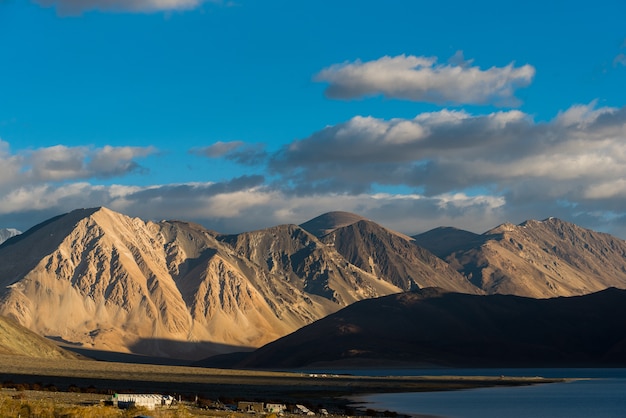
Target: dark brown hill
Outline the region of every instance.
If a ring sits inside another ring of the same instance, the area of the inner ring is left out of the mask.
[[[356,363],[379,366],[397,364],[488,367],[495,366],[523,367],[536,366],[626,366],[626,291],[613,288],[585,296],[548,299],[536,299],[504,295],[480,296],[446,292],[431,288],[358,302],[255,351],[237,362],[236,367],[270,368],[325,367],[339,367]]]
[[[337,228],[322,238],[323,242],[333,247],[350,263],[405,290],[436,286],[449,290],[470,293],[481,293],[478,289],[447,264],[427,250],[417,245],[413,241],[368,220],[361,220],[349,225]]]

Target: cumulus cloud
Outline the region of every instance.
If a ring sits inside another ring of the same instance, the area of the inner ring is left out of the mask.
[[[125,174],[136,169],[136,159],[153,154],[156,150],[149,147],[71,147],[60,145],[36,149],[12,151],[8,143],[0,140],[0,214],[0,227],[14,227],[25,230],[51,217],[82,207],[106,206],[126,214],[152,220],[175,219],[194,221],[221,232],[232,233],[261,228],[283,223],[301,223],[330,210],[344,210],[356,212],[396,229],[409,232],[421,231],[435,226],[449,219],[473,219],[475,227],[487,226],[498,217],[504,201],[502,197],[493,197],[486,195],[444,194],[437,196],[386,194],[353,194],[342,192],[303,194],[286,189],[277,183],[270,184],[263,175],[247,175],[220,182],[199,182],[142,186],[117,184],[112,185],[94,184],[91,178]],[[217,155],[226,156],[238,147],[228,147]]]
[[[380,186],[402,187],[423,192],[425,196],[441,196],[447,193],[469,193],[474,190],[488,190],[491,196],[505,197],[507,205],[523,206],[530,214],[533,203],[562,213],[565,201],[579,212],[606,207],[619,211],[626,203],[626,108],[597,108],[592,104],[573,106],[547,122],[536,123],[531,116],[516,110],[479,115],[447,110],[421,114],[412,119],[382,119],[358,116],[338,125],[327,127],[306,138],[292,142],[271,157],[269,169],[296,193],[368,193]]]
[[[87,11],[96,10],[106,12],[127,12],[146,13],[164,11],[189,10],[199,7],[203,3],[207,2],[220,3],[220,0],[33,0],[37,3],[45,7],[55,7],[60,15],[78,15]]]
[[[493,104],[501,106],[516,106],[520,101],[514,97],[515,90],[529,85],[535,74],[534,67],[527,64],[516,68],[513,62],[504,67],[493,67],[483,70],[476,66],[471,66],[472,61],[466,61],[461,50],[450,59],[448,64],[437,64],[437,58],[433,57],[399,55],[394,57],[385,56],[377,60],[364,62],[359,60],[333,65],[320,71],[315,77],[316,81],[329,83],[325,93],[328,97],[338,99],[351,99],[369,96],[381,95],[385,97],[440,104]]]
[[[19,158],[23,164],[22,173],[26,180],[39,181],[60,181],[93,178],[108,178],[126,174],[142,169],[135,159],[153,154],[157,150],[152,147],[118,147],[106,146],[101,148],[81,147],[69,147],[60,145],[23,152]]]
[[[473,228],[486,229],[492,227],[494,222],[504,221],[504,213],[500,210],[505,200],[488,196],[471,196],[460,194],[428,197],[419,195],[375,194],[352,195],[335,193],[299,196],[285,192],[273,187],[260,184],[259,178],[241,178],[222,183],[197,183],[156,185],[143,187],[118,185],[106,186],[81,182],[59,185],[42,185],[18,188],[6,196],[0,203],[0,225],[10,225],[25,230],[37,223],[80,207],[105,206],[131,216],[137,216],[147,220],[175,219],[198,222],[210,229],[225,233],[234,233],[289,223],[302,223],[320,214],[334,210],[344,210],[358,213],[390,228],[411,233],[424,231],[440,225],[461,222],[471,223]]]
[[[119,147],[106,146],[99,148],[81,146],[77,147],[70,147],[61,145],[11,152],[8,142],[0,141],[0,192],[7,188],[12,188],[49,182],[60,182],[94,178],[108,178],[125,175],[143,169],[136,160],[155,153],[156,149],[152,147],[131,147],[127,146]]]
[[[286,223],[300,223],[330,210],[343,210],[355,212],[404,233],[416,233],[441,225],[452,225],[480,233],[504,221],[517,222],[554,216],[586,226],[626,236],[626,122],[626,108],[608,108],[591,104],[574,106],[559,113],[551,121],[537,122],[525,112],[513,110],[474,115],[467,112],[446,110],[420,114],[410,119],[383,119],[359,116],[287,144],[277,152],[265,154],[262,174],[237,177],[227,181],[140,186],[91,184],[92,177],[105,177],[132,171],[139,158],[155,151],[149,148],[117,147],[89,148],[60,146],[13,152],[6,142],[0,141],[0,226],[24,229],[50,217],[76,208],[103,205],[127,214],[148,219],[180,219],[194,221],[221,232],[232,233]],[[240,154],[250,155],[257,146],[235,145],[197,153],[248,163]]]

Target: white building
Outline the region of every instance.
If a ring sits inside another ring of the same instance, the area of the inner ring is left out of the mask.
[[[143,407],[150,410],[154,410],[158,406],[167,406],[171,405],[173,399],[170,395],[147,394],[114,394],[112,398],[113,405],[120,408]]]

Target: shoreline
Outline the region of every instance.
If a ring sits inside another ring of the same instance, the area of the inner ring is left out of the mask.
[[[376,393],[393,393],[458,390],[485,387],[534,385],[548,383],[565,382],[572,379],[561,378],[489,376],[361,376],[337,374],[323,374],[245,370],[209,369],[194,367],[99,362],[90,360],[51,360],[14,356],[0,356],[0,383],[11,382],[15,385],[23,384],[55,387],[62,391],[87,388],[103,393],[115,392],[153,393],[168,394],[189,399],[196,397],[209,400],[226,399],[313,405],[317,410],[322,408],[335,411],[355,411],[351,398]]]

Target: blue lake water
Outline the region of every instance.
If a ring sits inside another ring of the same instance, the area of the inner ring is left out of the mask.
[[[529,376],[579,378],[584,379],[570,382],[516,387],[485,388],[457,391],[387,394],[374,394],[353,399],[364,402],[363,407],[384,411],[388,410],[415,416],[456,418],[525,417],[626,417],[626,369],[453,369],[434,370],[430,369],[410,369],[408,370],[393,370],[341,371],[352,374],[387,375],[426,375]]]

